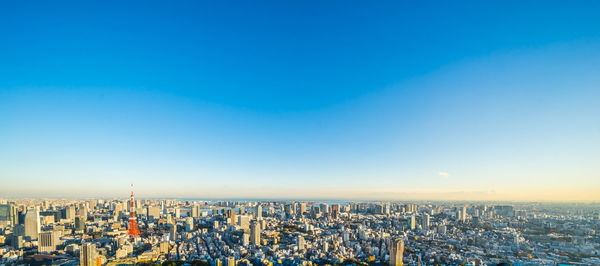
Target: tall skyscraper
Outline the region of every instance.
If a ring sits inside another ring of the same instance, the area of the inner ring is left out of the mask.
[[[82,244],[80,251],[80,266],[96,266],[96,257],[97,257],[95,244],[91,243],[84,243],[86,244]]]
[[[248,231],[250,228],[250,218],[249,216],[241,215],[239,216],[238,217],[238,221],[237,223],[243,230]]]
[[[403,261],[404,243],[402,239],[398,238],[393,238],[395,239],[391,239],[390,247],[389,252],[390,250],[390,265],[395,266],[401,266],[403,265]]]
[[[13,226],[19,223],[18,221],[18,217],[17,208],[15,204],[14,203],[10,203],[8,204],[9,208],[8,210],[9,214],[9,219],[11,223]]]
[[[194,227],[194,218],[192,217],[186,217],[185,220],[185,229],[188,233],[189,232],[193,231]]]
[[[327,204],[323,203],[319,205],[321,206],[320,207],[321,213],[325,214],[329,213],[329,208]]]
[[[4,221],[8,222],[9,220],[9,205],[7,204],[4,204],[0,205],[0,222]]]
[[[24,224],[25,228],[25,237],[31,240],[33,240],[37,239],[40,232],[40,222],[39,211],[36,206],[35,208],[31,208],[27,210],[27,212],[25,216],[25,220]]]
[[[170,236],[169,240],[171,241],[175,241],[177,238],[177,226],[176,224],[172,224],[169,229],[169,236]]]
[[[4,204],[0,205],[0,228],[4,228],[8,226],[10,224],[12,224],[10,220],[10,211],[9,213],[10,206],[7,204]]]
[[[293,205],[289,204],[287,204],[284,206],[284,210],[285,214],[289,219],[290,216],[291,218],[294,212],[293,209]]]
[[[251,231],[250,237],[250,241],[251,243],[256,245],[260,245],[261,237],[261,227],[257,220],[253,220],[250,227]]]
[[[256,209],[256,214],[255,216],[257,219],[262,218],[262,206],[260,205],[258,205]]]
[[[69,206],[68,206],[64,209],[63,210],[63,217],[61,218],[71,221],[75,218],[76,213],[75,208],[75,206],[71,205]]]
[[[192,207],[192,214],[191,216],[195,218],[199,218],[200,216],[200,211],[201,209],[199,204],[195,203],[194,203]]]
[[[331,206],[331,217],[332,219],[336,219],[338,218],[339,208],[340,206],[337,204],[335,204]]]
[[[415,215],[413,215],[408,218],[408,225],[411,230],[414,230],[416,227],[416,219]]]
[[[84,217],[82,216],[79,216],[75,217],[75,231],[85,231],[85,224],[86,222]]]
[[[231,224],[235,224],[237,222],[236,217],[236,213],[234,209],[230,209],[226,210],[226,216],[231,219]]]
[[[421,226],[423,230],[425,230],[429,229],[430,222],[430,218],[429,214],[424,214],[421,218]]]

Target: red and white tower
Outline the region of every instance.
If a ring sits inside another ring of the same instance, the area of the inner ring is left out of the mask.
[[[133,184],[131,184],[131,190],[130,207],[130,211],[128,227],[127,235],[135,237],[139,236],[140,232],[137,223],[137,221],[135,209],[135,203],[133,189]]]

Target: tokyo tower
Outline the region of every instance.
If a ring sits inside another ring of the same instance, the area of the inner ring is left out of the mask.
[[[135,237],[139,236],[140,232],[137,224],[137,220],[135,210],[135,205],[133,189],[133,184],[131,184],[131,191],[130,206],[130,211],[128,227],[127,235]]]

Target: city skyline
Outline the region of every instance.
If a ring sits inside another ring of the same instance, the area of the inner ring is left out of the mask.
[[[379,2],[361,6],[355,2],[254,4],[248,3],[191,3],[187,6],[159,3],[111,5],[71,2],[7,3],[0,13],[1,33],[0,52],[0,162],[0,197],[103,198],[128,196],[128,184],[135,183],[138,197],[306,199],[410,200],[600,201],[600,163],[600,22],[597,18],[598,2],[529,4],[515,1],[497,4],[476,2],[458,7],[440,1],[431,7],[424,3]]]

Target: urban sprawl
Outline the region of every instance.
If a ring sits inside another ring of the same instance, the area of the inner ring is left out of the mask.
[[[276,201],[213,201],[133,199],[133,193],[129,199],[99,200],[18,199],[0,200],[0,265],[148,265],[152,264],[175,265],[356,265],[364,264],[395,265],[495,265],[505,262],[514,265],[600,265],[600,222],[599,205],[591,203],[517,203],[469,202],[376,202]]]

